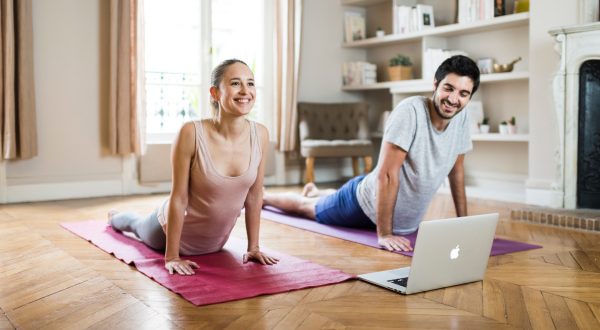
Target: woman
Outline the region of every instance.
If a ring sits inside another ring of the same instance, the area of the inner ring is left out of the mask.
[[[109,222],[115,230],[132,232],[147,245],[155,249],[165,249],[165,266],[170,274],[191,275],[198,266],[195,262],[179,258],[180,254],[195,255],[219,251],[227,241],[242,208],[245,208],[246,229],[248,240],[248,248],[242,262],[252,260],[268,265],[276,264],[279,260],[264,254],[259,250],[259,226],[262,203],[262,191],[267,145],[269,140],[266,128],[245,118],[254,105],[256,92],[253,73],[245,63],[232,58],[223,62],[212,71],[210,92],[214,118],[185,123],[175,140],[172,151],[172,190],[168,200],[145,219],[136,214],[109,212]]]

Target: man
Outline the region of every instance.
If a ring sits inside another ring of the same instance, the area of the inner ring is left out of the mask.
[[[409,97],[398,104],[389,117],[384,133],[378,164],[370,174],[351,179],[338,190],[319,191],[313,184],[306,185],[301,195],[290,193],[277,194],[265,193],[263,198],[264,205],[272,205],[286,211],[300,214],[324,224],[352,227],[376,227],[379,245],[390,251],[408,251],[413,250],[408,239],[396,235],[405,235],[416,231],[434,195],[446,177],[448,177],[456,212],[459,217],[468,215],[464,181],[464,154],[472,149],[467,112],[462,111],[478,88],[480,75],[477,65],[467,57],[459,55],[445,60],[435,72],[433,98],[419,96]]]

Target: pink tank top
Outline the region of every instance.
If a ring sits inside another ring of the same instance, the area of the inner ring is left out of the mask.
[[[194,121],[196,132],[196,150],[190,171],[190,182],[188,192],[188,205],[185,211],[183,227],[180,242],[180,255],[198,255],[219,251],[227,241],[243,206],[250,188],[255,183],[262,155],[260,148],[260,142],[257,136],[255,122],[249,120],[251,139],[251,155],[249,165],[244,173],[235,177],[225,176],[217,172],[212,162],[207,146],[201,121]],[[164,228],[168,218],[168,200],[158,210],[158,220]]]

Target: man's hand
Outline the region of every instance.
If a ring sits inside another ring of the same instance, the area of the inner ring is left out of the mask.
[[[266,255],[261,252],[257,250],[252,250],[254,251],[248,251],[243,257],[243,263],[246,263],[251,260],[255,261],[264,265],[272,265],[276,264],[279,260],[279,259]]]
[[[412,251],[413,249],[409,240],[406,238],[400,236],[388,235],[378,237],[378,244],[389,251]]]
[[[172,276],[175,272],[180,275],[191,275],[195,274],[193,268],[199,268],[198,264],[192,261],[186,260],[182,260],[177,258],[165,262],[165,267],[169,272]]]

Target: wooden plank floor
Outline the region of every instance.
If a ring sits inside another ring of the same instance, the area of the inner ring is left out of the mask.
[[[147,196],[104,198],[10,205],[0,206],[0,329],[82,329],[86,328],[111,329],[168,329],[172,328],[213,329],[303,329],[340,328],[365,329],[388,328],[416,329],[425,328],[486,329],[600,329],[600,235],[576,230],[547,227],[509,220],[509,209],[519,205],[477,200],[470,200],[469,209],[471,214],[495,211],[502,215],[497,230],[497,236],[544,245],[543,249],[492,257],[484,281],[408,296],[403,296],[357,281],[201,307],[194,306],[108,254],[59,227],[60,222],[104,218],[108,209],[149,212],[164,199],[165,195]],[[410,258],[270,222],[262,221],[261,245],[354,274],[382,270],[409,265]],[[427,212],[427,219],[446,217],[454,215],[451,199],[446,195],[438,195]],[[243,221],[238,221],[233,236],[245,238]]]

